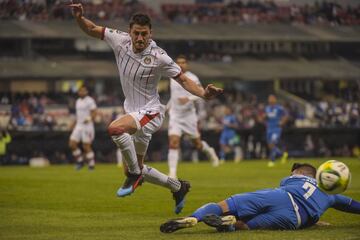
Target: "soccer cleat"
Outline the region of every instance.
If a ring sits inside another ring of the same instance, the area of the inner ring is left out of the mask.
[[[142,174],[129,174],[129,175],[126,179],[123,185],[117,192],[117,196],[120,197],[124,197],[133,193],[138,186],[142,184],[143,180],[143,178]]]
[[[269,168],[270,166],[270,168],[275,166],[275,163],[273,161],[269,161],[267,165]]]
[[[80,170],[84,167],[84,162],[83,161],[81,162],[77,162],[75,166],[75,170],[79,171]]]
[[[219,216],[214,214],[210,214],[205,216],[204,215],[203,222],[208,226],[216,228],[218,232],[230,232],[235,231],[235,227],[234,224],[236,223],[236,219],[235,216],[231,215],[223,216]]]
[[[284,152],[281,159],[281,163],[283,164],[287,163],[288,156],[288,152]]]
[[[88,166],[88,170],[90,171],[94,171],[95,170],[95,166]]]
[[[198,222],[196,218],[192,217],[182,217],[184,218],[179,218],[170,220],[166,222],[160,226],[160,231],[164,233],[171,233],[184,228],[189,228],[195,226],[197,223]]]
[[[209,151],[209,157],[213,167],[215,167],[219,166],[220,162],[220,161],[214,149],[215,148],[210,148]]]
[[[181,184],[180,190],[176,192],[173,192],[173,197],[175,201],[175,213],[178,214],[181,212],[184,207],[185,203],[185,197],[186,195],[189,191],[190,187],[191,187],[189,182],[181,180],[179,180]]]

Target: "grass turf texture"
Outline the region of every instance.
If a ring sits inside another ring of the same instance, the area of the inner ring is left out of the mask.
[[[77,173],[72,166],[66,166],[53,166],[41,169],[32,169],[28,167],[0,167],[0,239],[157,239],[293,239],[360,239],[360,216],[330,210],[320,219],[333,224],[330,226],[318,227],[297,231],[255,231],[228,233],[219,233],[201,223],[190,229],[181,230],[172,234],[164,234],[159,231],[159,225],[168,219],[178,217],[173,212],[174,202],[169,190],[146,183],[138,189],[132,196],[120,199],[116,197],[116,191],[123,181],[123,171],[114,165],[97,165],[96,170],[91,173],[85,168]],[[179,165],[179,176],[192,182],[192,188],[187,198],[186,206],[180,216],[186,216],[205,203],[223,200],[232,194],[277,186],[282,178],[288,175],[292,162],[267,169],[265,161],[246,161],[238,164],[227,163],[217,168],[213,168],[207,163],[194,164],[184,163]],[[345,194],[360,201],[360,161],[355,159],[338,159],[348,164],[353,176],[351,185]],[[149,164],[167,173],[167,165],[163,163]],[[318,167],[325,159],[311,161],[302,159],[297,162],[310,162]]]

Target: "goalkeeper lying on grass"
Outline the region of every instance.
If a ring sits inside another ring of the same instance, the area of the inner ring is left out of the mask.
[[[287,177],[282,180],[279,188],[273,189],[266,189],[254,192],[234,195],[227,199],[218,203],[209,203],[196,210],[191,216],[187,217],[170,220],[160,226],[160,231],[166,233],[170,233],[180,229],[192,227],[202,221],[209,226],[213,227],[222,232],[229,232],[237,230],[268,229],[294,230],[309,227],[317,223],[321,215],[329,208],[333,208],[341,211],[360,214],[360,203],[342,195],[329,195],[320,190],[317,186],[315,178],[316,170],[312,165],[295,163],[292,168],[290,177]]]

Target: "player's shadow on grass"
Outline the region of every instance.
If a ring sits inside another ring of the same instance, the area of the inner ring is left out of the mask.
[[[199,236],[204,236],[204,234],[235,234],[240,232],[241,231],[231,232],[219,232],[215,230],[209,229],[203,229],[197,230],[194,229],[192,230],[179,231],[171,234],[172,235],[191,235],[193,237],[198,235]]]

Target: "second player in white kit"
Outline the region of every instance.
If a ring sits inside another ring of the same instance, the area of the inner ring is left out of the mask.
[[[200,98],[193,95],[187,91],[175,80],[171,78],[170,83],[171,97],[168,105],[169,107],[169,126],[168,130],[169,140],[168,163],[169,167],[169,176],[177,179],[177,167],[179,159],[180,140],[182,135],[185,134],[190,136],[194,145],[198,150],[203,151],[210,160],[213,166],[219,166],[219,160],[214,149],[209,146],[207,142],[201,140],[198,125],[198,117],[196,112],[195,101],[199,100]],[[194,74],[188,70],[188,63],[186,58],[183,54],[176,58],[176,63],[180,66],[183,73],[196,84],[201,87],[200,79]]]
[[[151,38],[151,21],[147,14],[138,13],[132,16],[129,26],[129,33],[98,26],[83,16],[83,9],[81,4],[71,4],[75,18],[79,26],[84,32],[93,37],[105,40],[110,46],[114,53],[125,98],[124,106],[126,114],[120,118],[113,121],[108,128],[108,132],[120,150],[123,156],[126,179],[124,183],[117,193],[120,198],[129,195],[144,181],[162,186],[170,189],[175,200],[175,212],[179,213],[184,205],[185,196],[189,190],[190,186],[188,182],[172,178],[144,164],[144,159],[149,142],[153,133],[159,129],[164,117],[164,108],[160,103],[157,88],[158,81],[162,77],[173,77],[187,90],[197,96],[208,99],[217,96],[223,90],[210,85],[205,90],[196,85],[181,72],[180,68]]]
[[[71,134],[70,138],[69,145],[72,151],[73,156],[76,161],[76,169],[79,170],[83,167],[84,163],[83,154],[78,145],[81,142],[83,146],[84,154],[89,166],[90,171],[94,169],[95,165],[94,153],[91,147],[93,141],[95,136],[95,131],[94,127],[93,120],[96,114],[96,109],[97,107],[94,99],[88,96],[88,91],[86,87],[82,85],[78,92],[79,97],[76,101],[75,107],[76,113],[76,123]]]

